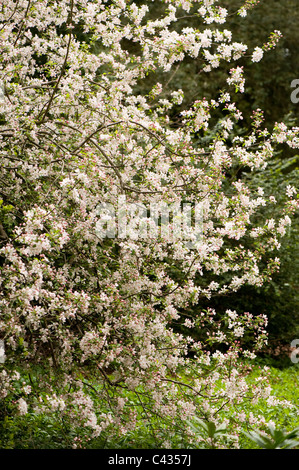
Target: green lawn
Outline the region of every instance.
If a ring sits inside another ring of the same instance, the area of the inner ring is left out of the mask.
[[[108,433],[96,439],[86,440],[80,430],[74,431],[61,417],[59,412],[51,415],[37,414],[31,411],[23,416],[16,417],[11,414],[8,400],[4,400],[0,409],[0,448],[25,448],[34,449],[57,448],[72,448],[75,438],[79,438],[77,447],[106,448],[156,448],[156,442],[152,432],[155,422],[151,429],[146,421],[140,421],[137,429],[115,440],[110,438]],[[299,425],[299,364],[293,364],[288,360],[278,362],[270,359],[257,359],[250,375],[250,380],[255,380],[259,375],[260,368],[269,367],[269,383],[272,387],[274,396],[282,400],[287,400],[296,406],[290,409],[281,406],[269,407],[266,402],[260,402],[256,405],[251,402],[247,402],[242,409],[248,417],[250,412],[264,416],[266,421],[275,423],[275,429],[289,432]],[[240,439],[240,448],[258,448],[257,444],[248,438],[245,433],[247,429],[244,423],[244,432]],[[179,435],[175,435],[171,443],[174,448],[186,448],[186,441]],[[132,401],[137,399],[128,391],[128,398]],[[230,413],[226,411],[222,416],[227,418]],[[166,436],[168,431],[166,427],[164,431]],[[99,407],[102,405],[99,399]]]

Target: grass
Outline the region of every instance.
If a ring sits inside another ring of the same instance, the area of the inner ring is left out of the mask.
[[[272,394],[280,400],[285,400],[295,405],[295,408],[290,409],[279,406],[271,408],[267,406],[266,402],[262,402],[258,405],[248,405],[248,411],[257,412],[265,417],[267,422],[272,421],[277,429],[284,430],[289,432],[299,425],[299,364],[292,364],[289,359],[280,361],[268,358],[267,360],[258,360],[251,374],[252,378],[258,377],[260,369],[265,366],[269,367],[269,384],[272,388]],[[251,448],[256,447],[248,438],[244,437],[241,441],[242,448]]]
[[[80,447],[80,438],[84,443],[84,434],[80,435],[81,431],[74,431],[58,412],[48,416],[31,412],[24,416],[10,416],[9,407],[3,403],[0,412],[0,448],[28,448],[32,449],[61,448],[71,448],[75,440],[78,439],[78,447]],[[275,360],[268,358],[255,360],[250,377],[252,381],[259,376],[261,368],[265,366],[269,367],[269,384],[272,388],[274,396],[282,400],[286,400],[296,406],[289,409],[281,406],[269,407],[265,401],[254,404],[250,402],[245,403],[243,410],[247,415],[251,412],[264,416],[266,421],[275,423],[275,428],[289,432],[299,425],[299,364],[292,364],[290,360]],[[156,447],[156,442],[148,425],[145,421],[139,423],[138,429],[130,432],[117,440],[112,440],[108,433],[96,439],[85,442],[84,447],[91,448],[108,448],[112,449],[135,448],[143,449]],[[256,444],[246,436],[244,426],[244,433],[241,437],[240,442],[241,448],[246,449],[258,448]],[[179,435],[174,435],[171,445],[176,448],[185,448],[184,442]],[[168,433],[167,427],[163,430],[160,425],[161,444]],[[136,400],[131,392],[127,392],[129,399]]]

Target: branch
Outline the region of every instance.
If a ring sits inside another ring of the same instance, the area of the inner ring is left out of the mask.
[[[5,240],[9,238],[5,231],[3,226],[1,222],[0,223],[0,239]]]
[[[58,77],[57,81],[47,105],[46,109],[44,112],[43,116],[39,120],[38,124],[42,124],[45,120],[47,113],[48,113],[59,85],[60,82],[64,73],[66,67],[67,61],[69,55],[70,45],[72,37],[72,33],[70,31],[69,33],[69,37],[68,41],[66,54],[64,60],[59,77]],[[71,7],[69,20],[67,21],[67,25],[69,25],[72,23],[73,7],[73,0],[71,0]]]
[[[25,15],[22,21],[18,32],[17,37],[14,43],[14,47],[15,47],[18,40],[22,31],[24,24],[26,18],[28,14],[31,2],[31,0],[29,0],[27,5],[27,9],[26,10]]]

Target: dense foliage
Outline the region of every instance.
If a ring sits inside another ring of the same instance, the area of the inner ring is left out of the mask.
[[[57,2],[47,0],[9,1],[1,6],[0,67],[5,96],[0,102],[1,159],[0,338],[4,340],[6,361],[1,364],[0,389],[3,416],[35,414],[43,419],[55,412],[70,436],[79,435],[83,446],[90,438],[110,436],[111,441],[133,431],[145,420],[157,446],[180,434],[182,442],[197,445],[199,438],[189,421],[195,417],[230,429],[230,439],[224,434],[218,445],[238,447],[242,426],[266,426],[266,416],[245,409],[248,402],[266,401],[267,406],[293,408],[289,402],[272,396],[265,371],[255,380],[246,380],[251,368],[239,359],[253,358],[266,341],[267,316],[231,309],[217,313],[211,306],[198,311],[194,307],[219,295],[228,295],[247,285],[261,287],[279,268],[278,250],[298,206],[296,187],[287,183],[281,202],[269,188],[242,177],[242,173],[264,172],[279,146],[297,150],[299,129],[278,121],[270,131],[263,124],[262,110],[253,110],[250,130],[238,132],[243,116],[232,97],[245,92],[245,53],[251,66],[262,59],[264,52],[278,44],[280,31],[269,31],[269,41],[250,49],[224,26],[229,11],[212,0],[162,2],[157,19],[149,15],[147,2],[64,0]],[[158,81],[148,83],[150,89],[140,88],[146,77],[168,73],[185,61],[200,61],[200,71],[204,81],[220,64],[228,70],[224,85],[214,98],[199,96],[178,112],[172,112],[184,102],[184,89],[166,88]],[[198,17],[198,28],[180,23],[180,14]],[[236,14],[243,20],[256,2],[247,0]],[[148,213],[171,207],[169,220]]]
[[[246,67],[246,86],[244,93],[234,96],[238,107],[242,111],[243,119],[237,123],[232,132],[233,136],[248,132],[250,125],[251,109],[260,108],[264,110],[264,125],[270,129],[283,117],[289,123],[298,119],[298,100],[291,98],[292,91],[297,96],[294,83],[299,75],[298,46],[299,35],[297,26],[299,19],[299,10],[296,0],[281,1],[277,0],[259,1],[248,13],[246,21],[239,15],[229,14],[225,25],[233,35],[253,49],[267,41],[270,31],[280,30],[283,35],[275,48],[265,50],[261,62],[248,63],[247,54],[239,59],[239,64]],[[197,308],[202,309],[212,306],[219,312],[231,307],[238,310],[266,314],[268,318],[269,345],[272,351],[281,351],[281,346],[287,348],[293,338],[298,337],[299,288],[298,265],[298,215],[281,244],[280,252],[281,268],[264,286],[244,286],[239,290],[223,296],[218,295],[207,301],[201,299]],[[183,60],[175,65],[173,70],[166,72],[157,70],[138,82],[138,92],[145,93],[157,80],[163,84],[164,94],[178,88],[184,88],[184,98],[181,105],[176,105],[170,112],[173,123],[177,123],[181,111],[188,108],[196,97],[201,96],[211,99],[218,95],[224,86],[227,78],[227,68],[224,62],[205,76],[201,71],[202,67],[201,56],[194,58],[185,56]],[[267,185],[269,191],[281,199],[288,185],[297,185],[299,161],[296,149],[285,148],[280,148],[267,171],[250,172],[249,176],[255,187]],[[184,27],[205,27],[199,17],[182,14],[180,22],[172,25],[174,30]],[[163,3],[154,1],[148,4],[150,18],[156,18],[163,9]],[[240,0],[230,0],[222,3],[231,13],[238,10],[244,3]],[[240,165],[230,175],[233,182],[235,174],[243,179],[248,175]],[[135,42],[126,42],[127,51],[134,52]],[[268,215],[271,219],[271,211],[279,211],[281,206],[277,204],[268,211]]]

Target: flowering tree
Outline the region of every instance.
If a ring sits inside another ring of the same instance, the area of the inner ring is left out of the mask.
[[[31,410],[42,413],[57,411],[75,428],[82,425],[90,438],[105,432],[123,434],[136,427],[140,416],[150,422],[157,445],[165,445],[164,428],[169,438],[176,428],[191,442],[197,439],[188,423],[194,415],[218,424],[220,412],[234,408],[231,426],[237,447],[240,422],[264,423],[263,416],[246,416],[241,406],[247,400],[266,398],[271,406],[276,402],[262,380],[251,386],[237,361],[243,356],[251,358],[265,340],[266,318],[228,310],[222,319],[211,308],[197,316],[182,314],[201,299],[237,290],[243,284],[262,285],[280,265],[276,251],[298,205],[293,187],[288,188],[289,200],[276,220],[255,220],[255,212],[262,206],[275,204],[275,195],[266,195],[261,187],[253,194],[242,179],[227,183],[227,175],[236,165],[262,171],[279,143],[299,148],[298,128],[289,129],[281,122],[271,132],[264,128],[261,109],[253,113],[252,128],[246,137],[234,137],[234,128],[243,117],[232,99],[232,93],[244,92],[244,70],[237,61],[247,53],[250,61],[258,61],[280,37],[276,30],[267,43],[247,52],[246,45],[234,41],[230,32],[223,28],[228,12],[214,1],[165,1],[165,14],[156,19],[149,18],[146,2],[67,0],[8,0],[1,7],[1,46],[0,69],[3,91],[0,107],[1,119],[0,338],[4,340],[6,359],[1,365],[0,394],[22,415]],[[181,105],[185,90],[173,90],[167,96],[159,83],[142,95],[134,92],[135,85],[150,73],[167,73],[185,58],[201,58],[203,76],[223,62],[228,63],[227,87],[211,102],[200,96],[189,109],[181,109],[179,125],[174,126],[171,117],[172,107]],[[173,207],[173,216],[166,225],[149,216],[148,207]],[[179,28],[181,16],[196,15],[205,29]],[[200,237],[187,223],[182,231],[184,203],[200,231]],[[247,0],[238,12],[243,18],[255,2]],[[134,53],[124,48],[125,40],[137,45]],[[212,126],[214,112],[223,114],[219,122]],[[92,397],[101,397],[102,408],[98,409]],[[137,397],[133,406],[128,399],[128,391]],[[178,325],[190,330],[189,336],[178,330]]]

